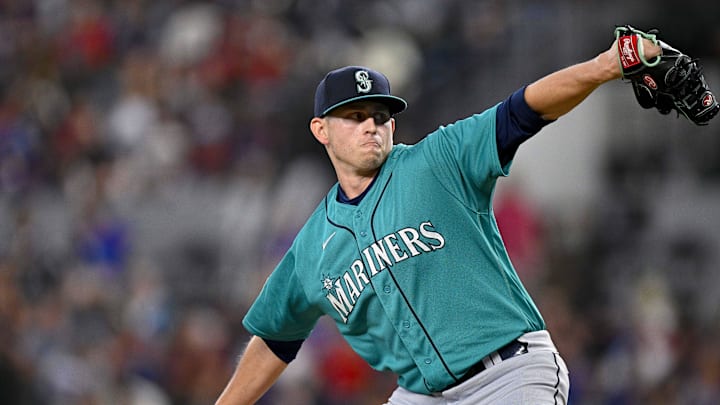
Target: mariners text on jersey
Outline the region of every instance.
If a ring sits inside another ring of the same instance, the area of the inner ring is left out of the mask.
[[[351,263],[348,270],[334,280],[329,275],[325,275],[321,281],[324,289],[328,290],[327,298],[345,324],[353,309],[354,305],[366,286],[371,282],[367,275],[371,278],[388,267],[408,259],[443,248],[445,244],[445,238],[439,233],[435,231],[431,222],[427,221],[420,224],[417,228],[407,227],[384,236],[362,250],[362,258],[358,258]]]

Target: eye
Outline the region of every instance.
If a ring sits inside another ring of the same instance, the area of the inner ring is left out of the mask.
[[[368,118],[372,118],[376,125],[382,125],[386,123],[392,116],[389,112],[383,111],[374,111],[369,113],[365,111],[351,111],[344,115],[343,114],[343,118],[348,119],[355,121],[359,123],[366,121]]]
[[[348,118],[358,122],[364,122],[369,116],[364,112],[360,111],[356,111],[349,114],[347,117]]]
[[[387,122],[392,117],[389,113],[381,111],[377,111],[372,114],[373,119],[376,125],[381,125]]]

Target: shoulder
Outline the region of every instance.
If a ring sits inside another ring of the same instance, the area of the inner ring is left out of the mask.
[[[440,127],[437,132],[464,131],[474,131],[491,129],[494,130],[495,126],[495,120],[498,108],[502,104],[499,103],[483,111],[458,120],[448,125]]]
[[[496,116],[499,103],[483,111],[457,120],[451,123],[439,126],[436,130],[430,133],[426,136],[414,146],[426,152],[435,154],[444,151],[447,153],[460,153],[467,150],[468,147],[474,150],[489,139],[494,141],[494,137],[496,129]]]

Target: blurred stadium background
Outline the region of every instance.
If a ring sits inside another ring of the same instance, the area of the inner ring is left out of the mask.
[[[669,43],[702,60],[712,89],[720,92],[720,3],[716,1],[444,0],[220,0],[206,3],[177,0],[7,0],[0,2],[0,404],[64,404],[191,405],[212,403],[224,386],[248,337],[240,322],[249,304],[307,216],[334,180],[326,156],[307,130],[315,84],[328,69],[347,64],[363,64],[387,72],[396,93],[410,100],[410,109],[398,117],[397,142],[413,143],[438,126],[491,106],[524,84],[561,67],[593,57],[611,44],[613,25],[628,23],[644,29],[658,27]],[[510,178],[500,181],[495,206],[501,230],[519,272],[536,299],[571,370],[571,404],[720,404],[720,119],[703,128],[638,107],[627,84],[618,81],[600,88],[581,107],[520,148]],[[345,345],[332,326],[323,320],[263,404],[380,404],[395,385],[392,376],[369,370]]]

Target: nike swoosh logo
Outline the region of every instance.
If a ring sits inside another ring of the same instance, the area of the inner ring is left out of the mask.
[[[332,238],[335,236],[336,232],[333,232],[324,242],[322,245],[322,249],[325,250],[326,247]]]

